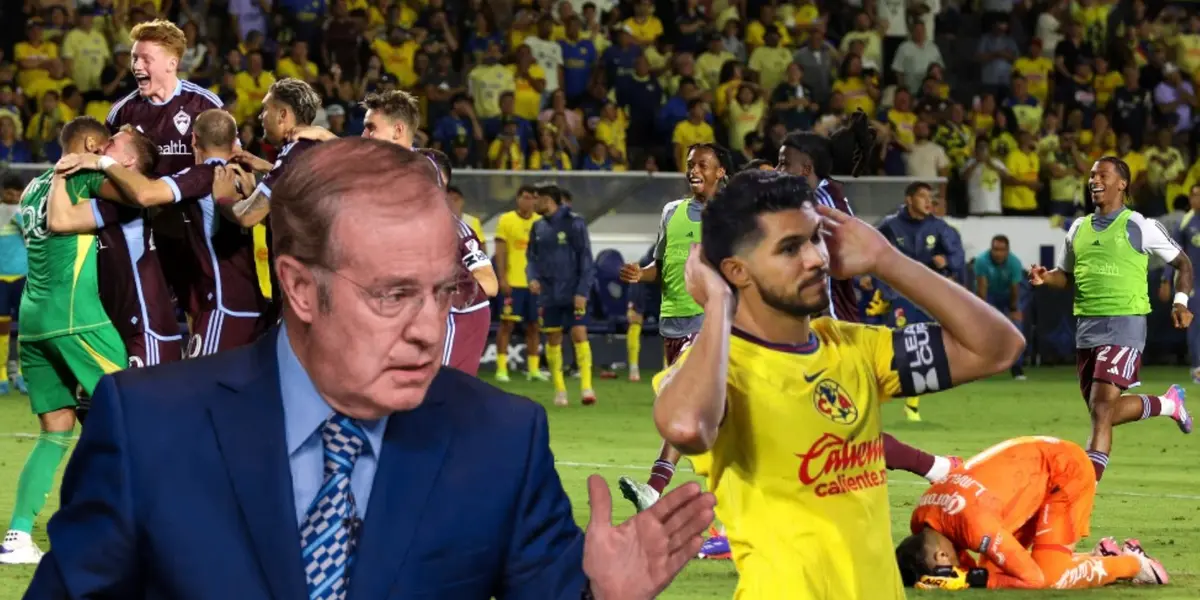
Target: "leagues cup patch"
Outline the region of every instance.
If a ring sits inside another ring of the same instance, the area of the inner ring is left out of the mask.
[[[180,134],[186,134],[190,127],[191,123],[191,118],[187,113],[181,110],[173,117],[173,122],[175,127]]]

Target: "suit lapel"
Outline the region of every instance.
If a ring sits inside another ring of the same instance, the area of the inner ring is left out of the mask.
[[[440,400],[446,397],[447,378],[439,375],[431,386],[423,405],[414,411],[390,415],[375,476],[366,518],[360,531],[361,536],[355,552],[356,560],[350,583],[348,600],[370,600],[389,597],[389,588],[399,573],[413,542],[415,531],[441,468],[452,434],[446,407]]]
[[[307,596],[299,542],[298,526],[295,521],[293,489],[288,458],[276,352],[277,328],[246,350],[251,355],[239,361],[230,361],[231,369],[220,382],[233,392],[215,399],[210,406],[210,414],[220,450],[241,510],[241,516],[252,540],[258,561],[274,597],[279,600],[290,600]]]

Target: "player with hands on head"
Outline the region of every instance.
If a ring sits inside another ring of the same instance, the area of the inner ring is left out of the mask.
[[[869,224],[827,206],[814,206],[804,177],[756,171],[738,173],[704,210],[702,245],[691,250],[686,267],[687,289],[704,309],[705,320],[698,336],[671,368],[655,377],[654,422],[667,443],[694,457],[718,500],[717,515],[726,527],[739,577],[738,598],[780,598],[899,599],[905,596],[892,551],[881,406],[887,399],[945,390],[1005,370],[1025,346],[1020,332],[1004,316],[959,285],[902,254]],[[872,274],[929,311],[937,321],[894,330],[819,317],[829,306],[828,277],[849,278]],[[795,544],[796,539],[821,539],[821,544]]]
[[[1030,267],[1029,278],[1031,285],[1073,290],[1077,356],[1081,392],[1089,408],[1093,426],[1087,452],[1093,461],[1097,482],[1104,476],[1112,446],[1112,430],[1115,426],[1159,416],[1173,418],[1183,433],[1191,433],[1194,420],[1186,408],[1184,388],[1174,384],[1162,396],[1125,394],[1138,378],[1147,332],[1146,315],[1151,311],[1147,281],[1149,257],[1152,253],[1173,267],[1176,273],[1172,317],[1175,328],[1187,328],[1194,317],[1188,307],[1193,290],[1193,268],[1190,260],[1161,224],[1124,206],[1130,179],[1129,166],[1119,158],[1107,156],[1093,163],[1088,185],[1096,212],[1073,222],[1067,234],[1060,262],[1053,270],[1037,264]]]

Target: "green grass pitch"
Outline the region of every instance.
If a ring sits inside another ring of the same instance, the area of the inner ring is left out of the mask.
[[[1087,596],[1104,599],[1149,598],[1179,600],[1200,598],[1200,464],[1200,433],[1185,437],[1168,418],[1123,426],[1116,431],[1113,458],[1096,500],[1092,538],[1080,546],[1087,549],[1101,536],[1139,537],[1147,550],[1162,561],[1172,576],[1171,586],[1150,588],[1125,585],[1084,592],[967,592],[967,597],[984,595],[1001,600]],[[1000,440],[1022,435],[1045,434],[1084,443],[1090,428],[1072,368],[1032,369],[1028,382],[1016,382],[1001,376],[922,400],[923,423],[906,423],[900,402],[884,407],[885,429],[905,441],[938,453],[968,456]],[[584,408],[578,404],[578,379],[567,379],[574,404],[563,409],[552,406],[552,389],[548,383],[527,383],[514,371],[515,382],[504,387],[544,404],[550,416],[552,444],[560,473],[581,525],[587,522],[586,476],[598,472],[611,484],[618,521],[629,517],[633,510],[614,487],[619,475],[645,477],[660,445],[649,414],[652,396],[649,384],[597,379],[598,406]],[[12,507],[17,476],[31,447],[36,424],[21,396],[0,397],[0,511],[7,515]],[[695,600],[730,598],[737,580],[731,561],[696,561],[691,563],[662,598]],[[918,477],[894,472],[889,488],[894,536],[904,533],[909,514],[924,486]],[[0,600],[19,599],[34,569],[0,566]],[[1186,380],[1187,370],[1180,368],[1150,368],[1144,373],[1142,390],[1160,394],[1171,383]],[[44,523],[57,501],[56,489],[34,535],[45,549]],[[1200,411],[1200,386],[1185,386],[1194,395],[1193,411]],[[687,481],[693,477],[684,469],[675,482]],[[913,593],[911,597],[934,597],[936,593]]]

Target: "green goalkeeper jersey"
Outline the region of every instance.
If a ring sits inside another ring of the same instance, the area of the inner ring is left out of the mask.
[[[50,232],[48,225],[48,202],[50,197],[53,171],[47,171],[32,181],[23,193],[20,204],[19,219],[27,247],[29,270],[20,305],[21,320],[19,338],[24,341],[35,341],[97,329],[111,323],[99,297],[96,237],[91,234],[57,234]],[[81,172],[68,177],[67,190],[72,203],[87,202],[97,194],[105,179],[100,172]]]

